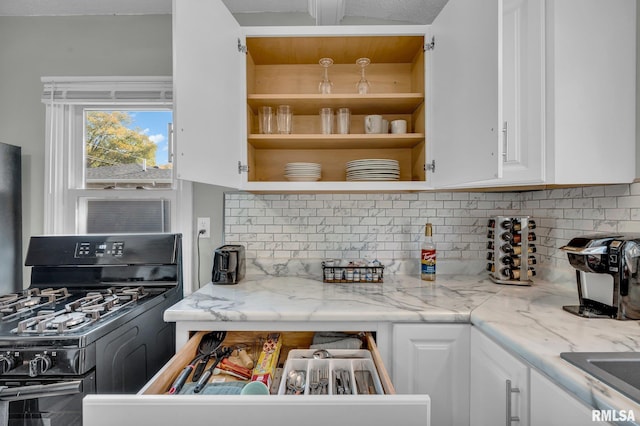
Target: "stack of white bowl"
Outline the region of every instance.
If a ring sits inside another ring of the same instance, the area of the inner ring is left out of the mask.
[[[292,163],[287,163],[285,167],[285,177],[290,181],[318,181],[321,177],[321,165],[317,163],[294,162]]]
[[[347,162],[346,174],[347,172],[347,181],[397,181],[400,177],[400,170],[398,161],[389,159],[360,159]]]

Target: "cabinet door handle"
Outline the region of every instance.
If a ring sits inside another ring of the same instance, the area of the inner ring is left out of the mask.
[[[503,130],[502,128],[503,136],[503,154],[502,152],[503,158],[503,162],[506,162],[508,159],[508,122],[504,120],[503,125]]]
[[[521,419],[517,416],[512,416],[511,410],[512,406],[511,399],[512,401],[512,393],[518,393],[520,392],[519,388],[511,386],[511,380],[506,380],[506,426],[511,426],[512,422],[517,421],[518,423]]]

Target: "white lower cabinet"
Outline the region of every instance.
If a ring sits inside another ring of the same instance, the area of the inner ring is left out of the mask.
[[[609,425],[608,422],[592,421],[592,409],[584,404],[537,371],[531,369],[530,376],[530,403],[531,407],[530,414],[530,426],[555,426]]]
[[[472,326],[471,333],[471,341],[472,355],[470,365],[470,426],[486,426],[513,425],[524,426],[529,425],[529,367],[502,348]]]
[[[469,324],[394,324],[393,329],[392,362],[392,373],[396,392],[400,394],[429,394],[432,404],[432,424],[440,426],[456,426],[469,424],[469,360],[470,348],[469,333],[471,328]]]
[[[472,327],[471,334],[471,387],[470,404],[471,426],[527,425],[532,426],[571,426],[594,425],[610,425],[605,422],[592,421],[592,410],[583,403],[547,378],[535,369],[530,367],[517,357],[511,354],[481,332]]]
[[[246,324],[206,322],[193,324],[191,330],[196,332],[180,348],[174,357],[135,395],[87,395],[83,401],[83,426],[136,426],[150,424],[157,426],[170,426],[192,424],[221,424],[226,423],[252,425],[259,424],[289,426],[324,426],[336,424],[364,424],[376,426],[386,426],[399,423],[405,426],[430,426],[430,398],[427,394],[396,395],[372,334],[365,339],[385,394],[365,395],[361,394],[345,395],[334,395],[330,390],[328,395],[274,395],[196,395],[190,394],[170,395],[166,392],[179,375],[197,354],[200,341],[207,330],[218,330],[223,326],[228,329],[235,325],[243,330],[227,332],[224,345],[233,346],[242,340],[255,341],[255,336],[251,337]],[[273,323],[261,323],[252,330],[278,331],[288,349],[307,346],[312,341],[305,335],[313,335],[311,331],[299,331],[299,324]],[[341,330],[357,330],[356,326],[344,323]],[[177,335],[179,343],[186,336]],[[345,360],[328,360],[329,364]],[[369,331],[377,331],[374,324]],[[297,331],[285,331],[292,328]]]

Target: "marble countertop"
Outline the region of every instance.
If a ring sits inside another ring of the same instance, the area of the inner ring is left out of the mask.
[[[640,322],[609,319],[586,319],[566,312],[560,307],[577,304],[577,292],[574,287],[545,282],[541,282],[529,288],[506,287],[471,312],[471,323],[506,348],[523,359],[590,406],[599,409],[632,410],[637,418],[635,422],[640,422],[640,405],[559,357],[561,352],[640,352]]]
[[[578,303],[575,285],[564,280],[556,282],[537,280],[533,286],[526,287],[498,285],[487,279],[485,274],[453,275],[439,275],[435,284],[414,277],[395,275],[382,284],[327,284],[318,280],[298,277],[277,277],[266,275],[248,277],[237,285],[214,285],[210,283],[167,310],[164,317],[166,321],[308,321],[469,322],[588,404],[601,409],[632,409],[640,418],[640,405],[622,395],[560,358],[560,353],[568,351],[594,351],[601,352],[640,351],[640,322],[603,319],[585,319],[563,311],[561,306]]]
[[[237,285],[221,285],[207,284],[166,311],[164,317],[165,321],[376,321],[403,322],[470,322],[470,313],[502,288],[479,275],[455,275],[439,276],[436,284],[423,281],[414,277],[396,275],[384,283],[342,284],[324,283],[316,279],[296,277],[275,277],[267,275],[247,277]]]

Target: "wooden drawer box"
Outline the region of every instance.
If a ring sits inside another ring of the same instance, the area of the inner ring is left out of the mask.
[[[197,354],[199,342],[207,331],[200,331],[193,334],[189,340],[178,352],[149,382],[137,395],[89,395],[83,399],[83,426],[138,426],[142,424],[152,424],[156,426],[169,426],[193,424],[219,424],[224,421],[236,424],[264,424],[288,426],[325,426],[329,424],[366,424],[370,426],[397,424],[399,418],[405,426],[430,426],[430,399],[428,395],[396,395],[373,338],[369,333],[365,335],[366,346],[371,352],[385,394],[367,395],[176,395],[170,395],[166,392],[183,369]],[[281,332],[283,343],[280,360],[285,361],[289,349],[309,347],[313,332]],[[224,345],[253,341],[254,336],[267,334],[242,331],[228,332]]]
[[[201,331],[194,334],[188,342],[140,392],[144,395],[157,395],[166,393],[186,365],[194,359],[198,353],[198,347],[202,338],[207,332]],[[280,332],[283,345],[279,363],[280,367],[287,358],[288,351],[292,349],[306,349],[312,343],[313,332]],[[396,394],[386,369],[383,364],[374,339],[370,333],[365,333],[364,338],[366,347],[370,352],[378,373],[385,394]],[[265,332],[229,332],[222,345],[231,346],[253,342],[260,336],[266,336]]]

